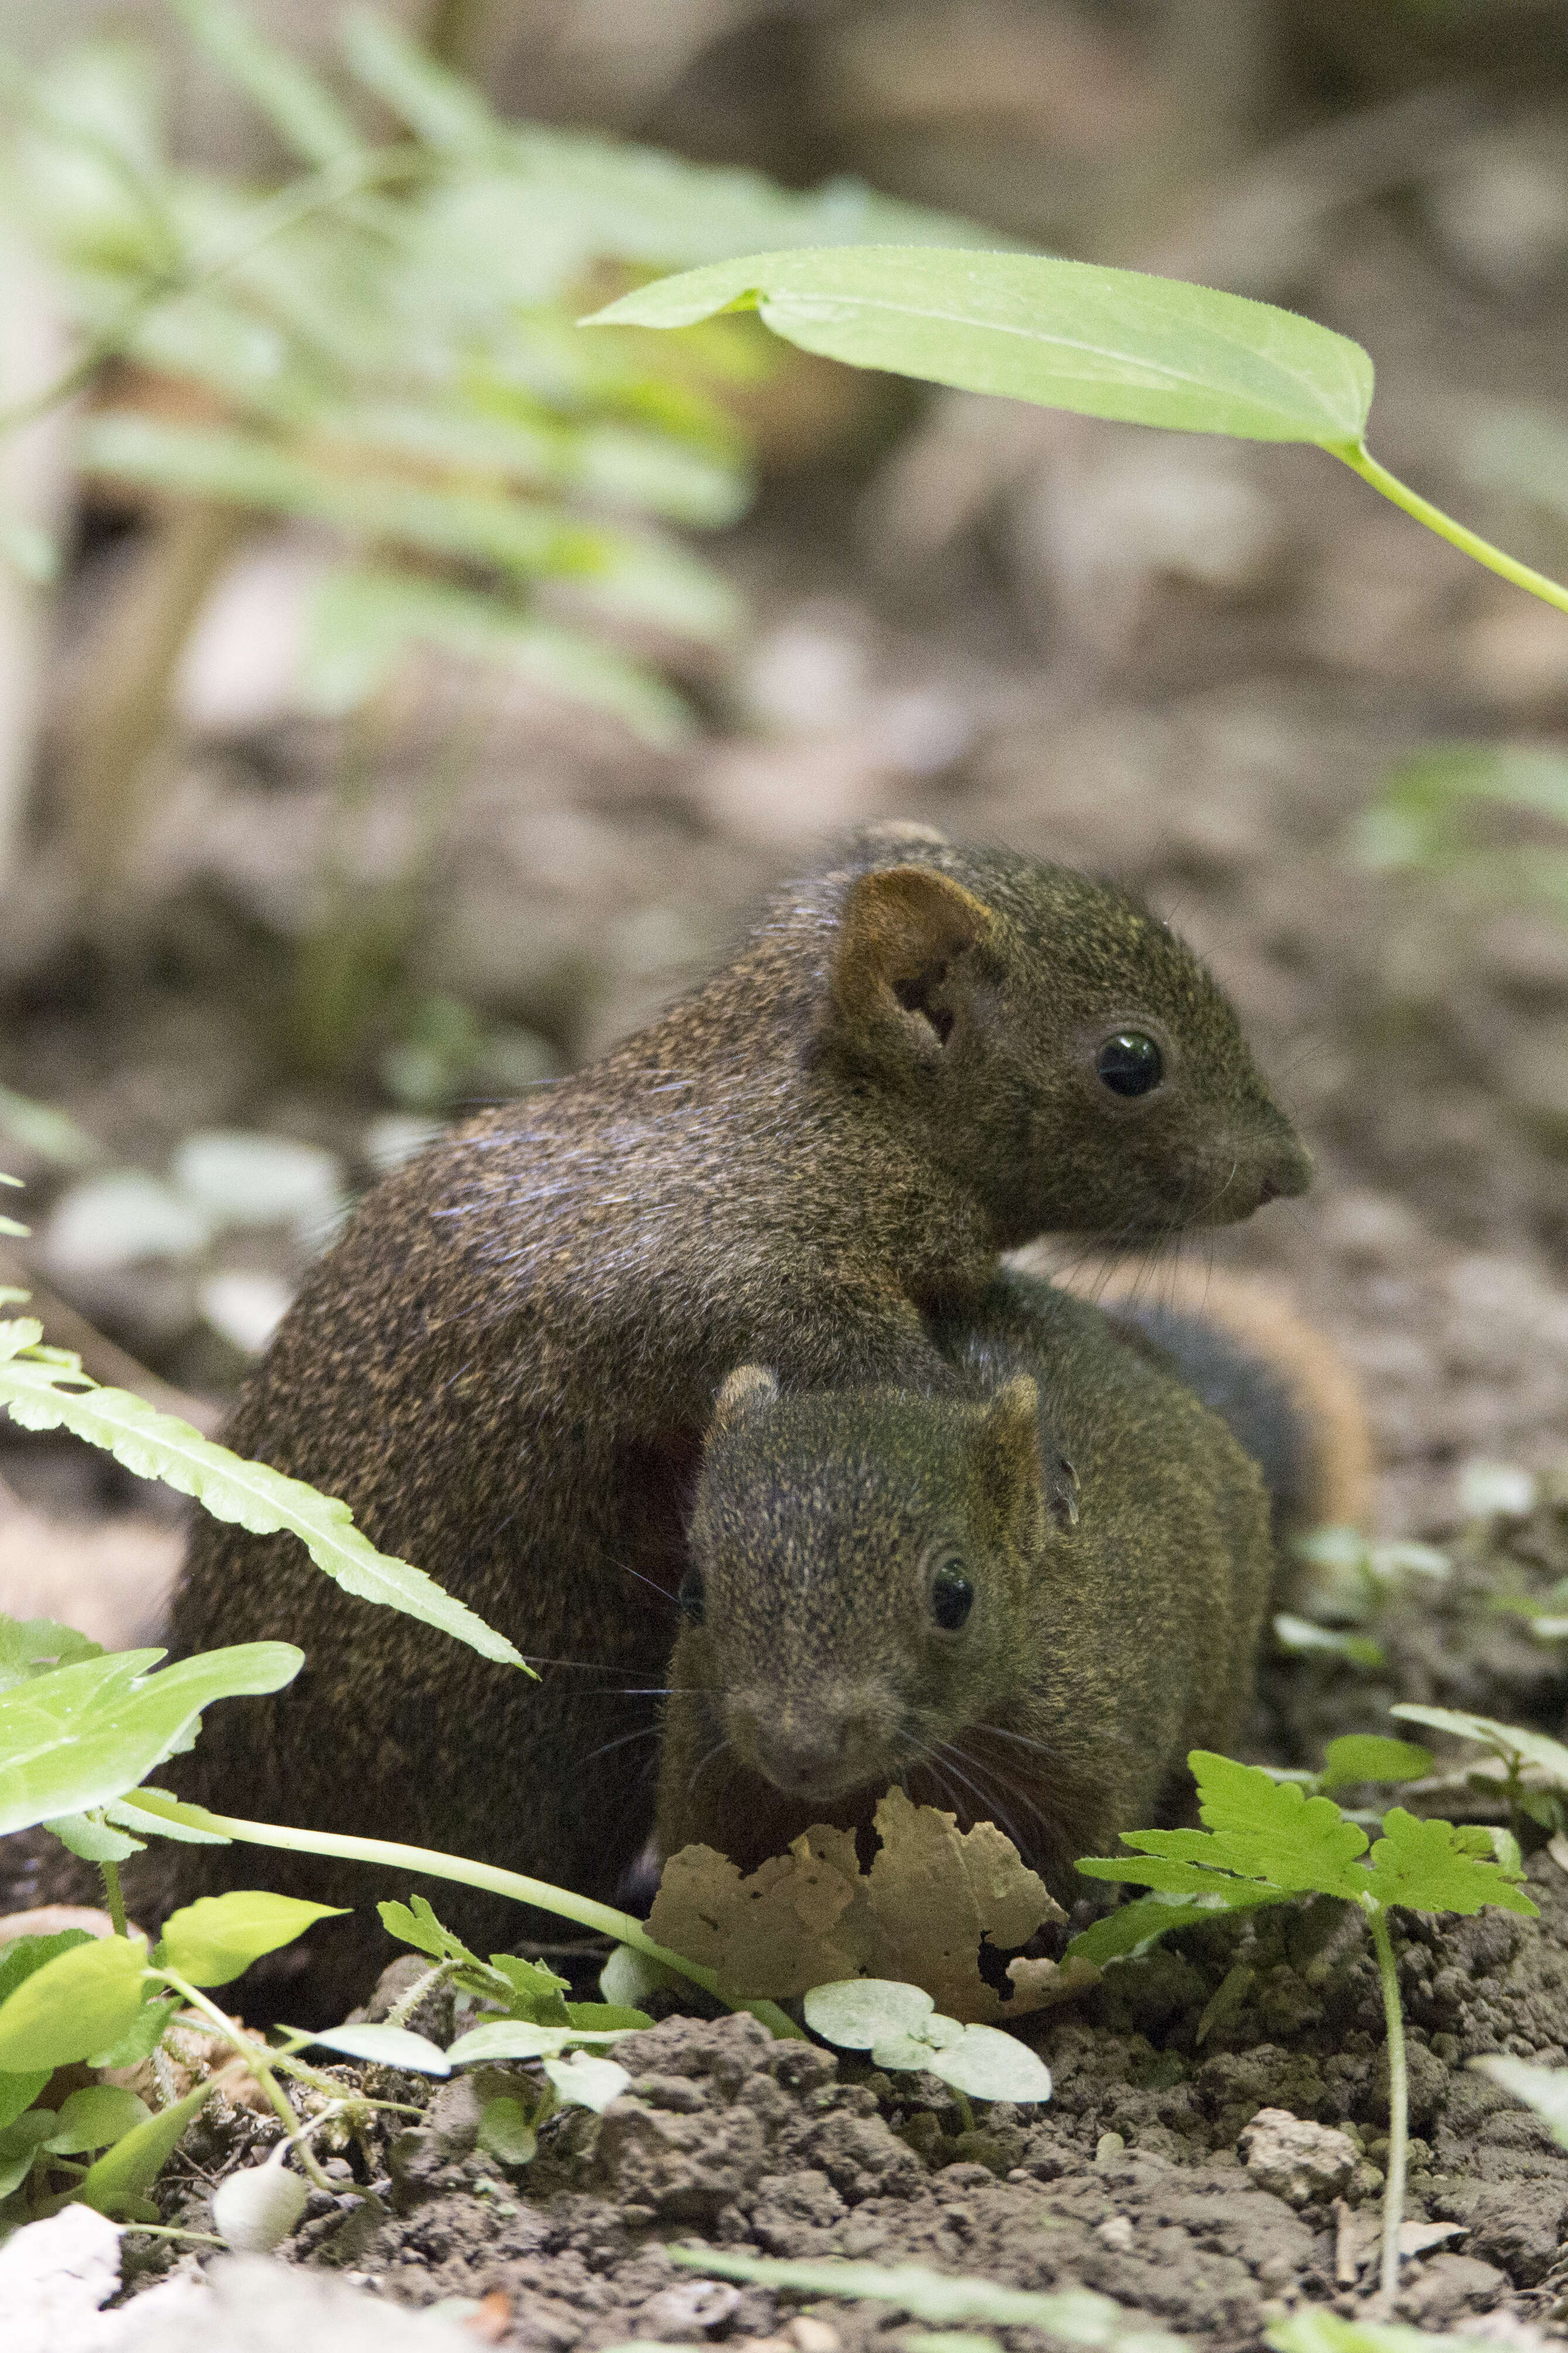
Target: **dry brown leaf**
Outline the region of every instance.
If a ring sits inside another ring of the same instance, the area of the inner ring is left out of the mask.
[[[1005,2023],[1094,1983],[1099,1974],[1088,1964],[1018,1958],[1007,1967],[1014,1994],[1005,2000],[982,1977],[978,1963],[983,1940],[999,1952],[1024,1944],[1044,1922],[1065,1915],[1004,1834],[989,1822],[961,1833],[954,1815],[915,1804],[896,1788],[881,1799],[874,1820],[881,1848],[868,1875],[859,1872],[853,1833],[816,1825],[748,1877],[711,1847],[689,1846],[668,1862],[649,1921],[650,1934],[672,1949],[717,1969],[721,1991],[729,1999],[791,1999],[818,1985],[864,1974],[917,1984],[930,1993],[942,2012],[963,2022]]]

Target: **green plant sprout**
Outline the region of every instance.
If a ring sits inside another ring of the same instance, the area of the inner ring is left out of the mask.
[[[1439,2335],[1398,2322],[1346,2318],[1320,2306],[1304,2305],[1286,2317],[1271,2324],[1264,2332],[1264,2340],[1273,2353],[1429,2353],[1440,2346],[1445,2353],[1483,2353],[1489,2341],[1479,2336],[1458,2333]]]
[[[944,2330],[972,2321],[1037,2328],[1067,2344],[1114,2353],[1188,2353],[1183,2339],[1149,2325],[1107,2297],[1089,2290],[1026,2291],[973,2277],[954,2277],[915,2264],[892,2266],[834,2258],[795,2260],[750,2256],[722,2249],[671,2245],[668,2255],[679,2265],[711,2275],[810,2295],[827,2295],[881,2302]]]
[[[921,2071],[934,2074],[955,2093],[964,2130],[974,2129],[971,2098],[1032,2104],[1049,2100],[1052,2085],[1049,2071],[1035,2052],[1011,2033],[981,2024],[965,2024],[937,2012],[931,1997],[913,1985],[866,1977],[835,1982],[809,1990],[804,1999],[804,2017],[814,2031],[842,2048],[868,2051],[871,2066],[890,2072]]]
[[[1366,1915],[1377,1963],[1384,2010],[1390,2077],[1390,2133],[1383,2222],[1381,2292],[1390,2309],[1398,2286],[1398,2229],[1404,2218],[1408,2103],[1403,2018],[1387,1915],[1393,1906],[1471,1915],[1490,1905],[1534,1917],[1538,1908],[1521,1886],[1518,1846],[1507,1833],[1415,1817],[1397,1806],[1385,1814],[1376,1843],[1332,1799],[1209,1752],[1194,1751],[1187,1759],[1198,1786],[1202,1829],[1122,1832],[1134,1858],[1080,1858],[1077,1868],[1089,1877],[1143,1885],[1155,1893],[1132,1902],[1073,1940],[1068,1951],[1102,1965],[1146,1947],[1159,1935],[1221,1912],[1251,1910],[1311,1893],[1356,1904]],[[1413,1779],[1431,1764],[1429,1753],[1401,1742],[1334,1743],[1340,1753],[1320,1778],[1365,1779],[1379,1750],[1378,1778]]]
[[[1359,818],[1350,838],[1352,853],[1363,867],[1375,871],[1415,871],[1459,880],[1472,897],[1486,903],[1531,901],[1568,915],[1568,849],[1536,840],[1515,846],[1488,846],[1484,828],[1488,812],[1506,809],[1568,828],[1568,757],[1546,747],[1454,744],[1425,750],[1394,766],[1377,798]]]
[[[1327,450],[1408,514],[1484,565],[1565,612],[1568,588],[1511,557],[1405,486],[1372,456],[1364,439],[1373,388],[1373,363],[1358,343],[1285,310],[1212,289],[1100,265],[1018,254],[868,246],[755,255],[697,269],[638,290],[595,311],[584,324],[676,328],[752,309],[783,338],[825,356],[967,390],[995,394],[1112,420],[1267,441],[1307,444]]]
[[[1564,1799],[1568,1798],[1568,1747],[1546,1735],[1463,1712],[1402,1703],[1390,1711],[1395,1716],[1488,1747],[1497,1763],[1492,1767],[1470,1766],[1453,1778],[1462,1786],[1500,1797],[1509,1807],[1510,1819],[1529,1820],[1553,1834],[1564,1825]]]

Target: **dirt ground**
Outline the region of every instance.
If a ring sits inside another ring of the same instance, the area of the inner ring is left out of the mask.
[[[498,703],[443,823],[404,959],[406,991],[459,998],[560,1068],[625,1031],[716,951],[753,899],[836,828],[891,811],[1118,874],[1209,952],[1320,1159],[1315,1191],[1202,1248],[1286,1282],[1360,1373],[1379,1451],[1382,1529],[1451,1546],[1453,1575],[1395,1599],[1375,1628],[1387,1666],[1280,1658],[1268,1667],[1255,1753],[1310,1763],[1334,1732],[1384,1729],[1391,1699],[1462,1705],[1560,1732],[1568,1692],[1562,1655],[1495,1605],[1568,1577],[1568,928],[1542,909],[1359,868],[1352,828],[1397,760],[1434,742],[1548,739],[1568,712],[1563,625],[1422,535],[1316,453],[1215,448],[994,410],[982,434],[958,403],[876,478],[775,484],[726,556],[756,606],[758,634],[731,677],[701,682],[713,723],[690,748],[657,758],[559,711]],[[442,2088],[421,2124],[342,2154],[338,2204],[316,2193],[284,2259],[337,2267],[367,2292],[415,2304],[503,2294],[504,2344],[560,2353],[639,2338],[721,2345],[778,2337],[799,2302],[675,2269],[668,2243],[918,2262],[1025,2285],[1087,2284],[1219,2353],[1304,2298],[1353,2310],[1367,2268],[1387,2127],[1381,2010],[1368,1947],[1331,1905],[1191,1934],[1031,2029],[1057,2079],[1047,2108],[992,2111],[971,2138],[934,2079],[894,2084],[739,2019],[668,2021],[619,2046],[634,2086],[601,2120],[580,2112],[547,2127],[537,2163],[513,2175],[475,2151],[472,2089]],[[122,940],[66,950],[20,922],[4,953],[5,1080],[71,1113],[118,1161],[158,1171],[192,1130],[241,1126],[326,1146],[352,1187],[370,1180],[395,1108],[364,1069],[330,1088],[279,1071],[265,1042],[316,887],[332,746],[286,712],[224,723],[216,686],[141,852],[141,895]],[[1465,2061],[1488,2051],[1568,2063],[1568,1877],[1543,1850],[1530,1863],[1541,1920],[1401,1921],[1401,1971],[1413,2047],[1412,2218],[1456,2227],[1406,2263],[1404,2316],[1518,2342],[1568,2333],[1568,2152]],[[1486,302],[1382,222],[1345,243],[1314,283],[1313,314],[1376,343],[1388,373],[1384,447],[1417,469],[1435,446],[1439,388],[1561,381],[1562,317]],[[35,1268],[110,1337],[188,1390],[221,1397],[244,1364],[200,1304],[215,1271],[289,1282],[306,1245],[284,1228],[118,1266],[69,1265],[49,1218],[68,1180],[19,1147],[39,1228]],[[157,1501],[82,1458],[7,1432],[0,1466],[23,1506],[146,1532]],[[354,852],[366,892],[395,860],[460,679],[432,674],[392,735],[376,810]],[[31,1602],[122,1639],[154,1620],[176,1542],[117,1582],[97,1553]],[[1344,2178],[1283,2190],[1237,2148],[1250,2119],[1270,2106],[1349,2135]],[[277,2127],[221,2113],[190,2135],[164,2211],[203,2229],[211,2182]],[[1541,1473],[1534,1509],[1480,1525],[1466,1516],[1458,1474],[1478,1458]],[[905,2326],[882,2306],[813,2306],[835,2333],[792,2338],[796,2353],[847,2353]],[[350,2179],[375,2181],[392,2218],[369,2231],[351,2210]],[[1169,519],[1196,504],[1210,548],[1201,564]],[[178,2259],[131,2240],[139,2286]],[[1230,556],[1213,559],[1214,518],[1231,517]]]

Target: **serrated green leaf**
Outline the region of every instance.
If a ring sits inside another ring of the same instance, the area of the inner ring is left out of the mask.
[[[346,2025],[321,2031],[311,2038],[313,2042],[352,2057],[387,2066],[443,2077],[451,2073],[451,2060],[440,2047],[420,2033],[383,2021]]]
[[[257,1534],[289,1533],[301,1540],[314,1561],[347,1592],[448,1632],[489,1659],[528,1670],[513,1646],[413,1565],[379,1553],[354,1524],[348,1506],[260,1462],[247,1461],[126,1390],[90,1387],[83,1393],[58,1386],[68,1376],[60,1367],[14,1360],[0,1366],[0,1396],[14,1420],[33,1430],[63,1427],[110,1452],[137,1476],[155,1479],[197,1499],[210,1514]],[[130,1780],[90,1799],[51,1805],[48,1812],[73,1810],[130,1788]],[[241,1646],[294,1659],[296,1672],[301,1654],[283,1644]],[[0,1831],[25,1826],[0,1819]]]
[[[1353,450],[1363,441],[1373,390],[1373,364],[1358,344],[1288,311],[1203,287],[1098,265],[1023,255],[886,246],[752,254],[642,288],[594,314],[584,324],[683,327],[732,308],[754,308],[775,333],[825,356],[969,390],[1008,396],[1125,422]]]
[[[0,1693],[0,1834],[108,1803],[136,1787],[144,1776],[183,1745],[206,1706],[224,1697],[274,1691],[292,1678],[304,1655],[289,1644],[255,1643],[184,1659],[152,1676],[143,1672],[163,1655],[155,1650],[121,1653],[65,1666]]]
[[[84,1860],[96,1862],[123,1861],[142,1849],[142,1841],[111,1827],[96,1816],[79,1813],[47,1819],[43,1826],[72,1852]]]
[[[1395,1783],[1421,1778],[1432,1770],[1435,1761],[1432,1752],[1420,1746],[1379,1736],[1346,1736],[1330,1743],[1318,1783],[1324,1791],[1364,1782]]]
[[[939,2326],[972,2321],[1038,2328],[1067,2343],[1092,2348],[1125,2348],[1133,2331],[1143,2353],[1188,2353],[1183,2340],[1149,2327],[1142,2316],[1129,2314],[1110,2299],[1089,2291],[1037,2292],[1013,2288],[982,2279],[947,2275],[915,2264],[891,2266],[833,2258],[791,2260],[739,2254],[727,2250],[671,2245],[667,2253],[677,2265],[718,2276],[807,2295],[880,2301]]]
[[[242,1974],[258,1957],[294,1942],[315,1920],[342,1915],[348,1907],[328,1906],[260,1890],[243,1890],[201,1899],[171,1914],[164,1923],[162,1941],[154,1957],[156,1966],[170,1969],[202,1988],[223,1985]]]
[[[29,1974],[0,2006],[0,2070],[25,2072],[68,2064],[117,2040],[129,2030],[140,2011],[146,1952],[142,1942],[110,1936],[62,1952]]]
[[[454,2065],[508,2059],[531,2059],[559,2055],[574,2046],[605,2044],[615,2042],[627,2029],[587,2030],[536,2024],[529,2021],[502,2020],[485,2023],[468,2031],[451,2044],[447,2055]]]
[[[110,2147],[148,2118],[151,2112],[144,2101],[125,2088],[100,2084],[71,2092],[58,2115],[56,2128],[45,2145],[52,2154],[75,2155]]]
[[[407,1906],[395,1900],[381,1901],[376,1909],[387,1933],[435,1960],[455,1960],[480,1967],[478,1957],[441,1923],[426,1897],[412,1894]]]
[[[804,1998],[803,2013],[809,2028],[842,2048],[863,2049],[902,2036],[918,2036],[924,2024],[934,2013],[935,2002],[921,1989],[897,1981],[868,1978],[833,1982],[809,1990]]]
[[[1372,1847],[1366,1892],[1384,1905],[1401,1905],[1418,1910],[1473,1914],[1490,1905],[1528,1916],[1538,1916],[1538,1906],[1521,1888],[1505,1877],[1498,1863],[1468,1852],[1453,1826],[1441,1820],[1417,1819],[1397,1807],[1384,1817],[1384,1836]]]
[[[1164,1934],[1209,1922],[1227,1912],[1243,1911],[1289,1900],[1282,1892],[1257,1888],[1250,1902],[1239,1884],[1223,1898],[1209,1894],[1184,1900],[1181,1896],[1157,1894],[1128,1901],[1070,1940],[1065,1957],[1088,1959],[1100,1968],[1142,1956]],[[1091,1876],[1113,1876],[1109,1872]]]
[[[81,1663],[105,1656],[103,1646],[55,1621],[42,1619],[22,1621],[0,1613],[0,1693],[16,1683],[53,1671],[58,1666]],[[163,1653],[149,1654],[154,1660]]]

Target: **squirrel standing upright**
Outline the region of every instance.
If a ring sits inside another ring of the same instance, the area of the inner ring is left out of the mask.
[[[665,1683],[691,1486],[717,1385],[735,1364],[762,1357],[791,1384],[887,1384],[957,1394],[958,1378],[925,1319],[964,1314],[993,1281],[1000,1252],[1049,1229],[1130,1237],[1233,1219],[1308,1184],[1310,1161],[1262,1082],[1226,997],[1194,954],[1132,897],[1072,871],[904,827],[863,837],[836,866],[784,892],[728,966],[602,1060],[551,1089],[477,1117],[383,1182],[311,1275],[242,1396],[228,1442],[345,1499],[377,1546],[416,1561],[541,1664],[541,1683],[340,1591],[288,1540],[199,1522],[173,1615],[174,1653],[272,1635],[301,1643],[308,1665],[279,1696],[226,1704],[169,1776],[182,1795],[223,1810],[434,1845],[607,1894],[642,1844],[652,1803],[628,1738],[654,1725],[647,1690]],[[303,1895],[363,1905],[374,1889],[360,1867],[268,1855],[264,1876]],[[257,1852],[184,1845],[175,1859],[184,1896],[258,1874]],[[518,1935],[515,1906],[448,1888],[441,1908],[470,1939]],[[314,1980],[322,2004],[334,1999],[330,1941]],[[349,1985],[374,1957],[343,1947]]]
[[[784,1394],[769,1368],[742,1366],[721,1386],[697,1493],[665,1726],[656,1835],[660,1856],[702,1842],[750,1871],[816,1822],[865,1830],[886,1787],[1002,1827],[1059,1897],[1072,1900],[1074,1860],[1180,1806],[1181,1767],[1190,1747],[1228,1747],[1246,1718],[1274,1566],[1268,1492],[1258,1465],[1155,1347],[1124,1340],[1098,1308],[1027,1276],[1005,1273],[950,1339],[962,1393],[917,1397],[890,1388]]]

